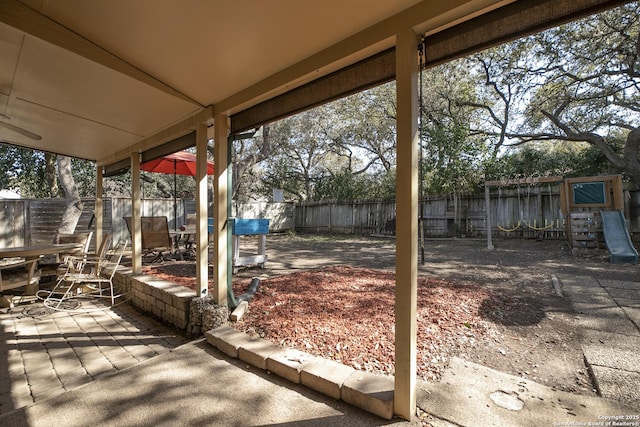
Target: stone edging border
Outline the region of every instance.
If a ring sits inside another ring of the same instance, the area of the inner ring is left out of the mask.
[[[209,344],[231,357],[239,359],[257,368],[271,372],[293,383],[303,385],[335,399],[339,399],[349,404],[388,420],[392,419],[394,412],[394,378],[356,370],[337,362],[310,355],[301,351],[277,345],[260,338],[252,338],[230,326],[226,325],[205,332],[205,338]]]

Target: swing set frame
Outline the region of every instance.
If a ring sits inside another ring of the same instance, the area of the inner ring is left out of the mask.
[[[565,231],[571,247],[585,246],[585,235],[591,240],[595,240],[597,246],[599,228],[599,210],[624,210],[624,201],[621,175],[608,175],[604,176],[565,178],[561,176],[520,178],[514,179],[504,179],[485,182],[485,202],[487,237],[487,247],[490,251],[494,249],[492,234],[494,226],[505,232],[512,232],[524,225],[520,222],[513,228],[509,229],[495,224],[491,214],[490,203],[491,198],[490,191],[492,187],[521,186],[526,185],[530,187],[542,184],[553,184],[560,183],[560,208],[565,221]],[[592,184],[601,184],[603,189],[602,200],[591,203],[579,200],[576,196],[576,186],[588,186]],[[542,231],[548,228],[529,224],[524,224],[528,228]],[[583,222],[589,223],[589,230],[585,229]]]
[[[529,187],[544,184],[550,184],[562,183],[565,177],[559,176],[552,176],[550,177],[532,177],[522,178],[504,179],[485,182],[485,203],[487,238],[487,247],[490,251],[494,249],[492,234],[494,223],[491,213],[490,204],[491,197],[490,192],[492,187],[525,186]],[[523,226],[536,230],[544,230],[553,226],[538,227],[534,222],[534,225],[528,224],[524,224],[520,218],[516,226],[508,229],[496,224],[497,229],[507,232],[512,232],[517,230]],[[564,185],[560,186],[560,196],[561,204],[564,199]],[[518,198],[519,196],[519,188],[518,190]]]

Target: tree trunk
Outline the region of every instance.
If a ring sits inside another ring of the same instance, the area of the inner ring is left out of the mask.
[[[639,161],[640,145],[640,129],[634,128],[628,134],[623,154],[626,161],[624,170],[628,173],[635,185],[640,188],[640,165]]]
[[[65,195],[66,203],[66,208],[59,226],[56,237],[61,233],[74,233],[83,209],[83,205],[74,179],[71,170],[71,160],[68,156],[57,155],[57,163],[59,180]]]
[[[45,153],[45,176],[49,190],[49,197],[58,197],[59,191],[58,182],[56,178],[56,169],[55,164],[56,160],[56,156],[50,153]]]
[[[246,189],[247,172],[253,168],[260,162],[268,158],[271,153],[271,142],[269,134],[269,125],[262,125],[262,141],[257,150],[253,149],[246,155],[244,153],[244,148],[236,152],[237,158],[233,165],[232,172],[232,198],[238,202],[242,201],[243,196],[247,196]]]

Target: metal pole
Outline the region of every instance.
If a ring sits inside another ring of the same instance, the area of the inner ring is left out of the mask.
[[[173,191],[174,198],[174,202],[173,206],[174,212],[174,231],[177,231],[177,177],[176,179],[177,173],[177,161],[178,160],[174,159],[174,193]]]
[[[418,121],[419,143],[419,194],[418,198],[419,206],[419,216],[418,220],[419,226],[419,234],[421,258],[421,265],[425,264],[424,219],[424,211],[423,188],[424,173],[423,168],[423,96],[423,80],[422,76],[424,64],[424,58],[425,40],[423,36],[419,46],[419,117]]]

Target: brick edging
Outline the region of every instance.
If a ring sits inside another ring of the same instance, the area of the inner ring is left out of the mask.
[[[196,297],[195,291],[180,285],[149,275],[134,275],[130,269],[120,269],[114,276],[114,283],[120,286],[123,292],[128,295],[128,303],[136,308],[157,318],[181,330],[187,330],[189,326],[191,300]]]

